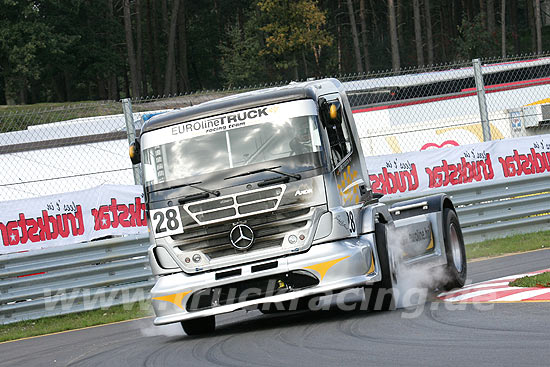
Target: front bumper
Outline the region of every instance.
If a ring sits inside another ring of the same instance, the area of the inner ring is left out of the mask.
[[[160,277],[151,291],[152,304],[156,315],[154,325],[162,325],[197,318],[231,312],[237,310],[260,304],[282,302],[309,296],[326,294],[343,289],[358,287],[373,283],[381,279],[378,258],[375,249],[373,233],[356,238],[312,246],[307,252],[269,260],[247,264],[222,270],[217,272],[213,271],[195,275],[188,275],[183,272]],[[318,280],[318,284],[307,288],[296,290],[289,290],[285,293],[231,303],[190,312],[187,308],[187,303],[195,292],[202,291],[209,288],[214,288],[271,276],[275,276],[294,271],[307,272]],[[272,263],[277,260],[276,267],[266,270],[260,270],[263,263]],[[229,274],[232,270],[239,275],[216,280],[220,273]]]

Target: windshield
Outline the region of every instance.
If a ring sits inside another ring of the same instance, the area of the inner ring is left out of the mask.
[[[170,140],[163,144],[149,146],[153,142],[158,142],[160,135],[156,130],[142,137],[143,150],[142,159],[145,183],[148,186],[203,174],[292,156],[317,152],[322,149],[315,104],[311,99],[284,103],[235,113],[169,127],[171,136],[160,140]]]

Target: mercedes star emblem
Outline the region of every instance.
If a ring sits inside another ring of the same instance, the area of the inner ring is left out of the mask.
[[[236,249],[241,250],[245,250],[251,247],[254,241],[254,233],[252,229],[248,226],[244,224],[238,224],[232,228],[229,235],[231,243]]]

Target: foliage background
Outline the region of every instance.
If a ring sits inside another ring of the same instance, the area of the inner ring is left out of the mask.
[[[472,58],[537,53],[549,48],[550,0],[201,0],[0,0],[0,104],[17,104],[104,99],[117,100],[121,98],[173,94],[205,89],[242,86],[323,76],[383,70],[442,63]],[[396,34],[399,64],[392,62],[391,31]],[[390,30],[390,6],[394,7],[397,27]]]

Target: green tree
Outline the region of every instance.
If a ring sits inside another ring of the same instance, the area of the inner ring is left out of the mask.
[[[48,21],[42,11],[45,1],[1,0],[0,5],[0,69],[4,82],[5,99],[7,104],[27,103],[29,85],[39,80],[46,67],[45,57],[57,58],[63,55],[69,46],[78,38],[70,35],[55,33],[54,28]]]
[[[276,0],[259,0],[258,5],[265,17],[265,25],[260,28],[266,35],[266,47],[262,52],[279,56],[283,55],[292,57],[279,62],[277,66],[284,68],[295,67],[295,78],[298,78],[296,54],[303,50],[307,50],[313,54],[317,71],[320,75],[321,53],[323,47],[331,45],[333,38],[324,28],[326,23],[326,13],[320,9],[317,0],[298,0],[294,1]]]
[[[489,31],[483,27],[480,15],[478,15],[471,21],[464,16],[462,19],[462,23],[457,27],[459,35],[454,41],[456,48],[456,53],[457,57],[466,60],[470,60],[474,58],[494,56],[498,55],[498,45]]]
[[[266,82],[264,73],[262,67],[262,59],[260,55],[261,47],[259,38],[250,27],[250,21],[242,31],[237,23],[229,26],[226,32],[226,37],[227,41],[222,43],[219,48],[222,56],[221,60],[222,76],[225,86],[229,87],[256,84]]]

